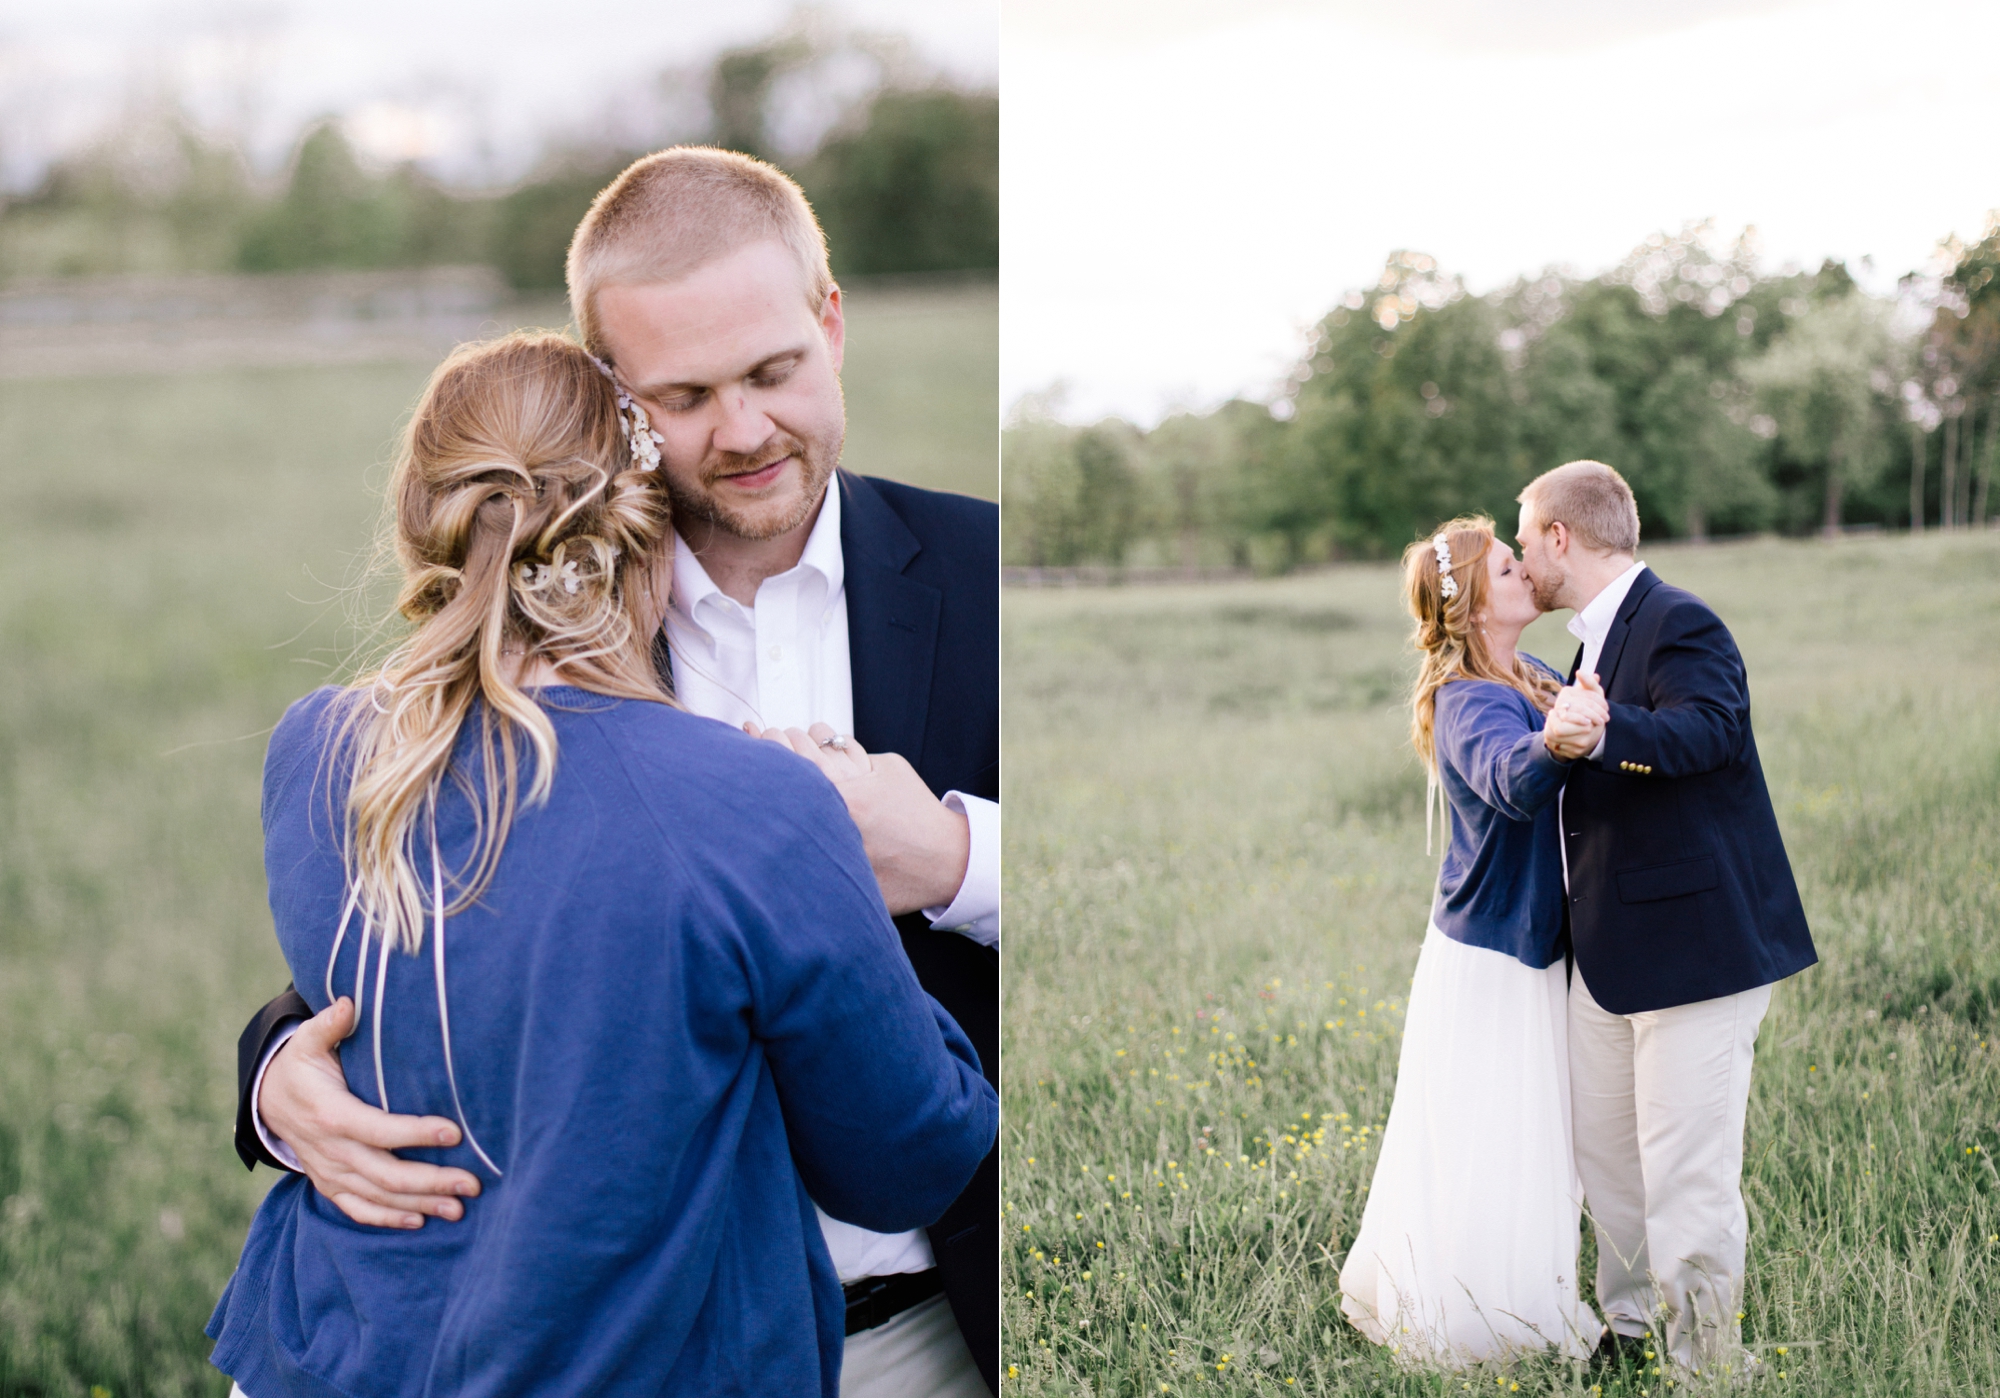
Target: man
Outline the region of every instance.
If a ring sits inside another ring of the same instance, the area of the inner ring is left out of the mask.
[[[585,341],[651,418],[673,500],[677,535],[671,613],[656,647],[679,699],[690,709],[788,742],[823,766],[847,802],[920,981],[965,1029],[997,1084],[998,954],[998,513],[991,504],[836,472],[846,425],[839,381],[844,339],[841,293],[830,276],[823,236],[798,188],[776,169],[731,152],[679,147],[638,161],[599,195],[573,241],[568,268],[572,308]],[[951,1209],[927,1231],[885,1237],[821,1216],[832,1259],[850,1295],[842,1394],[997,1393],[998,1147]],[[349,1028],[351,1009],[338,1006],[300,1028],[305,1006],[292,995],[268,1005],[243,1035],[239,1154],[305,1170],[319,1190],[360,1223],[417,1228],[425,1215],[455,1220],[479,1185],[469,1174],[397,1159],[390,1151],[457,1139],[452,1122],[381,1114],[348,1094],[331,1051]]]
[[[1756,753],[1744,664],[1725,625],[1698,597],[1664,583],[1636,557],[1640,524],[1631,492],[1618,473],[1601,463],[1579,460],[1546,472],[1522,491],[1518,538],[1539,606],[1574,610],[1569,629],[1583,642],[1553,720],[1608,702],[1609,721],[1590,753],[1577,753],[1559,798],[1572,954],[1569,1043],[1577,1165],[1600,1249],[1597,1288],[1612,1356],[1656,1328],[1666,1357],[1693,1371],[1743,1367],[1738,1315],[1748,1236],[1740,1179],[1752,1049],[1775,984],[1817,960]]]

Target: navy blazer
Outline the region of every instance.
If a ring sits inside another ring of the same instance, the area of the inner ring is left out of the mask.
[[[1711,999],[1775,982],[1814,964],[1817,958],[1760,765],[1752,730],[1746,669],[1729,631],[1705,602],[1645,569],[1636,578],[1609,630],[1597,667],[1611,712],[1600,757],[1574,763],[1564,785],[1563,826],[1569,881],[1568,910],[1575,966],[1598,1003],[1615,1014],[1632,1014]]]
[[[999,519],[993,503],[844,472],[838,473],[855,735],[865,750],[902,754],[936,794],[957,791],[997,801],[999,793]],[[997,1143],[965,1190],[928,1233],[949,1304],[990,1389],[999,1391],[999,1182]],[[999,953],[955,933],[933,931],[919,913],[896,919],[897,930],[923,987],[959,1023],[979,1055],[985,1076],[998,1087]],[[290,988],[255,1015],[239,1040],[239,1107],[235,1145],[246,1165],[279,1164],[264,1152],[250,1116],[250,1089],[266,1043],[281,1026],[310,1017],[309,1006]]]
[[[848,618],[855,736],[865,750],[902,754],[937,795],[953,790],[996,801],[999,795],[999,526],[997,505],[971,498],[841,472],[841,536]],[[949,1304],[990,1390],[999,1393],[999,1174],[998,1142],[948,1212],[927,1230]],[[895,919],[920,983],[955,1019],[975,1047],[987,1079],[998,1088],[999,953],[956,933],[932,930],[920,913]]]

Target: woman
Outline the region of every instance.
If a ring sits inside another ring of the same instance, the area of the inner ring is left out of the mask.
[[[278,940],[314,1010],[351,993],[358,1030],[342,1049],[349,1087],[379,1107],[456,1118],[463,1144],[417,1154],[477,1173],[482,1195],[454,1228],[407,1231],[359,1227],[294,1174],[269,1191],[210,1326],[215,1362],[249,1394],[837,1393],[845,1305],[813,1207],[878,1231],[920,1227],[944,1212],[992,1144],[998,1105],[959,1029],[918,990],[845,807],[824,776],[794,753],[676,708],[648,658],[671,574],[668,505],[648,424],[586,353],[556,335],[521,335],[459,351],[434,376],[409,430],[390,491],[410,636],[377,673],[294,704],[274,733],[265,770],[266,863]]]
[[[1445,850],[1433,909],[1411,987],[1396,1090],[1360,1229],[1340,1276],[1344,1312],[1359,1329],[1409,1362],[1457,1366],[1553,1347],[1575,1358],[1591,1354],[1603,1327],[1578,1294],[1580,1196],[1572,1155],[1566,1048],[1566,984],[1561,942],[1564,891],[1556,800],[1565,770],[1549,743],[1566,739],[1588,752],[1606,717],[1600,701],[1583,695],[1574,706],[1585,719],[1564,727],[1544,719],[1562,684],[1552,670],[1516,650],[1521,633],[1539,614],[1522,566],[1484,517],[1456,519],[1405,551],[1404,582],[1421,662],[1413,698],[1413,743],[1446,804]]]

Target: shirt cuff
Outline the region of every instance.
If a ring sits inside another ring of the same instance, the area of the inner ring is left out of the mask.
[[[945,807],[965,816],[969,829],[969,853],[966,871],[957,894],[949,905],[922,909],[933,929],[960,933],[982,946],[997,947],[999,934],[1000,876],[1000,824],[998,803],[949,790],[942,799]]]
[[[261,1088],[268,1068],[277,1052],[303,1024],[295,1020],[280,1028],[267,1046],[256,1070],[251,1089],[250,1115],[253,1126],[260,1141],[273,1158],[290,1170],[303,1173],[302,1167],[294,1151],[268,1131],[261,1116],[260,1105]]]
[[[1595,762],[1601,759],[1605,749],[1608,730],[1608,724],[1606,729],[1602,732],[1594,747],[1587,756],[1587,760]]]

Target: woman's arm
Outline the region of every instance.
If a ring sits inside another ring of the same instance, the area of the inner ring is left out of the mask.
[[[781,802],[764,863],[735,902],[759,913],[744,937],[752,981],[753,1031],[762,1042],[783,1107],[791,1151],[809,1195],[832,1217],[879,1231],[900,1231],[933,1223],[962,1191],[997,1136],[998,1099],[965,1035],[945,1011],[923,992],[891,923],[856,830],[831,787],[813,779],[818,792]]]
[[[1502,685],[1480,681],[1457,681],[1438,690],[1434,735],[1439,763],[1456,771],[1479,799],[1513,821],[1531,822],[1560,789],[1568,767],[1548,750],[1538,721],[1531,725],[1526,697]]]

